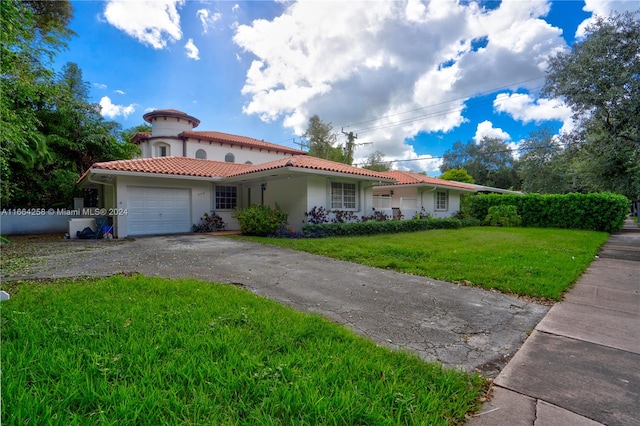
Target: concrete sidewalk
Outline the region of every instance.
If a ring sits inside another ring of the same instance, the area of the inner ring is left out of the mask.
[[[640,425],[640,230],[633,221],[627,220],[623,231],[612,234],[596,259],[561,303],[554,305],[525,343],[495,380],[492,389],[492,398],[485,403],[480,413],[466,423],[471,426],[490,425]]]

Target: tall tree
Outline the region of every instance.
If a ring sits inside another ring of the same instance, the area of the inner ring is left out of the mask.
[[[532,134],[519,145],[521,155],[519,161],[518,173],[522,181],[522,190],[526,192],[549,193],[565,193],[577,189],[574,184],[567,157],[571,151],[563,149],[560,141],[550,128],[542,128]]]
[[[443,162],[439,169],[444,173],[451,168],[464,168],[473,178],[477,184],[507,189],[512,188],[518,189],[520,185],[515,167],[517,163],[513,156],[510,148],[505,142],[497,138],[485,137],[477,143],[473,140],[465,143],[459,141],[443,154]]]
[[[53,2],[2,0],[0,4],[0,61],[1,68],[0,79],[0,175],[2,182],[0,200],[5,204],[10,201],[17,189],[12,181],[12,168],[9,162],[18,163],[24,168],[36,170],[52,160],[44,135],[39,130],[40,122],[37,116],[37,111],[48,107],[57,96],[57,90],[51,66],[51,62],[57,52],[66,47],[66,41],[74,33],[66,27],[74,13],[69,1],[65,0]]]
[[[337,134],[333,129],[332,124],[323,122],[318,115],[313,115],[309,120],[308,128],[302,136],[307,139],[309,147],[308,155],[343,163],[347,162],[347,154],[342,146],[337,146]]]
[[[20,162],[13,159],[9,161],[12,176],[11,183],[16,190],[9,204],[21,207],[31,206],[42,207],[70,207],[74,195],[80,195],[75,187],[75,181],[95,162],[130,158],[138,152],[138,148],[127,141],[120,141],[121,127],[118,123],[106,121],[101,117],[99,105],[89,102],[89,84],[83,80],[80,68],[75,63],[66,63],[56,81],[56,99],[44,108],[37,109],[38,130],[46,142],[47,148],[52,161],[39,167],[38,173],[34,173]]]
[[[366,160],[362,168],[374,171],[382,172],[391,170],[388,163],[384,161],[385,154],[377,150],[369,155]]]
[[[560,53],[550,60],[545,83],[542,94],[553,97],[561,97],[573,109],[574,117],[580,124],[574,135],[577,145],[576,156],[572,164],[590,190],[605,190],[619,192],[632,198],[640,195],[640,54],[640,24],[638,11],[598,18],[587,28],[586,37],[574,44],[568,53]]]

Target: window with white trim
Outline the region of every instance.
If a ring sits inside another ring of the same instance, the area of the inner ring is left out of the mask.
[[[445,191],[440,191],[436,192],[436,201],[435,210],[444,211],[448,209],[448,193]]]
[[[228,186],[216,185],[215,190],[215,210],[232,210],[236,209],[237,205],[237,186]]]
[[[335,182],[331,182],[331,209],[356,209],[357,192],[355,183]]]
[[[205,159],[207,158],[207,154],[205,150],[202,149],[198,149],[195,153],[195,158],[201,159]]]
[[[231,163],[235,162],[235,155],[232,153],[227,153],[225,156],[225,162],[229,162]]]
[[[166,144],[162,143],[156,145],[156,156],[159,157],[166,157],[170,155],[170,146]]]

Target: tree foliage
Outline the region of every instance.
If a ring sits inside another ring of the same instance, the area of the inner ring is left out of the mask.
[[[586,189],[592,191],[612,191],[636,198],[640,192],[640,54],[640,30],[639,11],[597,18],[587,29],[585,38],[574,44],[568,53],[560,53],[550,60],[547,77],[542,94],[554,97],[561,97],[573,110],[576,121],[580,124],[572,136],[573,154],[570,165]]]
[[[384,161],[385,154],[377,150],[369,155],[366,160],[362,168],[374,171],[382,172],[390,170],[389,163]]]
[[[1,45],[0,58],[2,69],[0,77],[0,170],[2,181],[1,200],[4,207],[29,207],[70,206],[75,190],[75,181],[93,162],[130,158],[138,151],[136,146],[119,140],[120,127],[117,123],[103,121],[99,105],[89,103],[89,84],[82,79],[82,72],[76,64],[67,64],[58,75],[52,69],[52,60],[60,50],[66,48],[66,40],[75,33],[67,27],[73,15],[73,9],[68,1],[43,2],[34,0],[22,2],[9,0],[0,2]]]
[[[474,184],[476,182],[471,175],[463,168],[452,168],[444,172],[440,177],[440,179],[452,181],[457,181],[457,182]]]
[[[507,143],[497,138],[484,137],[480,142],[471,141],[464,143],[459,141],[443,154],[443,162],[439,170],[444,173],[451,169],[465,169],[478,185],[482,185],[507,189],[511,188],[518,189],[520,185],[516,170],[517,161],[515,160]]]
[[[352,160],[352,147],[342,146],[337,143],[338,135],[334,130],[332,124],[323,122],[318,115],[313,115],[309,120],[308,128],[303,135],[307,140],[309,148],[308,155],[333,161],[347,164],[351,164]]]

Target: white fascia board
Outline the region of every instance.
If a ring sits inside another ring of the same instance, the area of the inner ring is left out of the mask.
[[[393,179],[387,179],[361,175],[328,171],[290,166],[291,167],[285,167],[267,170],[235,176],[225,179],[230,182],[237,181],[254,180],[262,178],[266,178],[273,177],[277,175],[298,174],[304,174],[319,175],[339,178],[344,179],[358,180],[362,181],[387,182],[392,183],[396,181]]]

